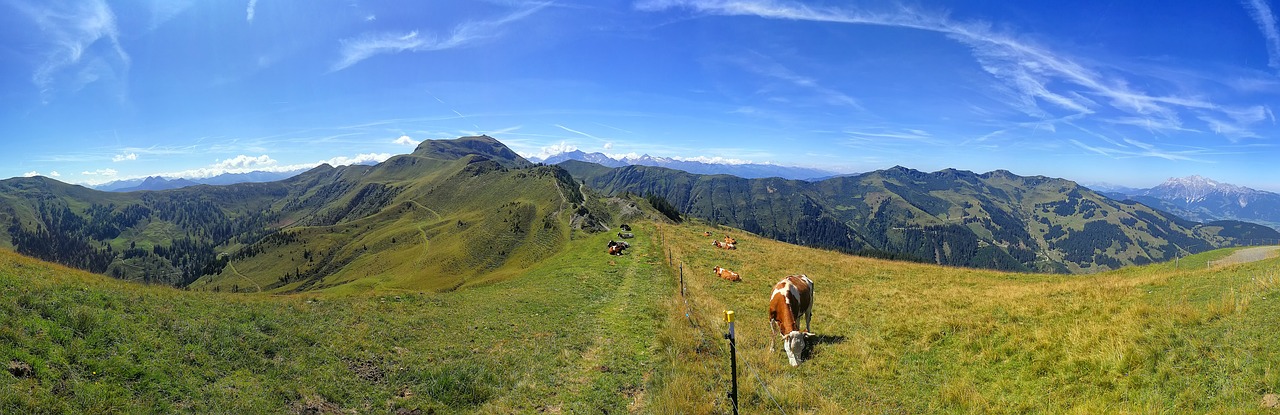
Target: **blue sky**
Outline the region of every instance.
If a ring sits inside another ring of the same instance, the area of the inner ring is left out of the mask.
[[[197,177],[229,171],[273,170],[377,160],[412,151],[415,142],[487,132],[528,157],[563,150],[731,160],[816,167],[841,172],[862,172],[899,165],[927,171],[954,168],[983,172],[994,170],[1142,187],[1193,174],[1265,190],[1280,191],[1275,110],[1280,110],[1280,36],[1274,4],[1265,0],[1193,2],[1025,2],[1017,1],[809,2],[781,0],[344,1],[213,0],[56,1],[0,0],[0,139],[4,140],[0,178],[38,174],[73,183],[92,183],[157,174]]]

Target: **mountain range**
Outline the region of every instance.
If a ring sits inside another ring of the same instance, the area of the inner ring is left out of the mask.
[[[533,157],[530,161],[548,164],[556,164],[571,160],[588,162],[610,167],[621,167],[631,165],[638,165],[670,168],[697,174],[725,174],[748,178],[757,178],[778,177],[799,180],[814,180],[836,176],[838,173],[819,169],[771,164],[706,162],[695,160],[685,160],[663,157],[654,157],[646,154],[636,157],[625,156],[620,158],[614,158],[600,152],[588,153],[576,150],[550,156],[543,159]]]
[[[424,141],[410,154],[397,156],[377,165],[321,166],[282,181],[124,193],[98,191],[41,177],[0,180],[0,246],[20,253],[124,279],[189,287],[193,289],[281,291],[315,290],[366,281],[381,286],[441,291],[519,271],[558,250],[569,237],[571,223],[591,223],[574,217],[605,214],[590,211],[577,184],[564,170],[554,166],[535,166],[492,138],[483,136]]]
[[[144,178],[139,178],[114,181],[89,187],[97,190],[117,192],[126,192],[146,190],[152,191],[176,189],[203,184],[212,185],[226,185],[240,183],[257,183],[283,180],[306,171],[306,169],[282,172],[255,171],[240,173],[225,173],[215,176],[204,178],[194,178],[190,179],[177,177],[149,176]]]
[[[311,290],[357,290],[371,287],[446,291],[514,276],[559,251],[576,232],[599,232],[618,220],[648,215],[660,206],[667,216],[684,215],[793,243],[873,256],[979,268],[1079,273],[1172,259],[1186,253],[1245,243],[1248,238],[1280,238],[1277,230],[1238,221],[1202,223],[1185,220],[1135,201],[1118,202],[1068,180],[997,171],[981,174],[951,169],[927,173],[901,167],[815,181],[696,174],[662,167],[631,165],[613,168],[571,159],[552,166],[532,163],[489,136],[423,141],[412,153],[396,156],[376,165],[320,166],[281,181],[126,193],[99,191],[42,177],[0,180],[0,248],[122,279],[208,290],[290,292]]]
[[[1280,231],[1239,221],[1193,222],[1134,201],[1116,201],[1070,181],[1040,176],[1024,177],[1000,170],[982,174],[952,169],[927,173],[901,167],[813,182],[775,178],[751,179],[722,175],[701,175],[664,168],[644,166],[609,167],[569,160],[560,164],[589,186],[608,194],[630,193],[662,196],[685,214],[791,243],[870,255],[942,264],[1001,269],[1080,273],[1173,259],[1179,255],[1247,242],[1250,237],[1280,239]]]
[[[1280,229],[1280,194],[1220,182],[1199,176],[1190,176],[1181,178],[1171,178],[1159,185],[1148,189],[1113,188],[1103,192],[1109,196],[1119,200],[1130,199],[1173,213],[1187,219],[1197,221],[1236,220],[1256,223]]]

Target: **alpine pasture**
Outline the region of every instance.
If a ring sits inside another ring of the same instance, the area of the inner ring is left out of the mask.
[[[736,311],[741,413],[1252,413],[1264,411],[1264,398],[1280,390],[1280,332],[1273,328],[1280,315],[1280,258],[1210,269],[1205,263],[1231,254],[1224,249],[1158,264],[1084,276],[1022,274],[887,261],[794,246],[703,223],[634,223],[636,238],[624,256],[604,253],[611,234],[574,231],[563,249],[522,273],[447,292],[381,289],[285,294],[195,292],[123,282],[5,253],[0,255],[1,357],[11,370],[0,376],[0,413],[202,412],[215,413],[727,413],[730,376],[723,310]],[[771,285],[784,275],[804,273],[816,282],[813,333],[805,361],[792,369],[780,349],[770,354],[766,305]],[[729,234],[738,239],[737,250],[715,249],[710,242]],[[712,274],[717,265],[740,273],[742,281],[733,283]]]

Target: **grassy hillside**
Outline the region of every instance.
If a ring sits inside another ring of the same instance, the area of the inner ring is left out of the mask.
[[[1020,271],[1088,273],[1169,260],[1186,253],[1246,243],[1245,233],[1267,234],[1280,240],[1280,233],[1260,225],[1238,223],[1240,230],[1187,221],[1135,202],[1116,202],[1070,181],[1039,176],[1023,177],[1002,170],[981,174],[951,169],[928,173],[900,167],[813,182],[769,178],[747,179],[724,175],[700,175],[662,168],[635,166],[607,169],[588,163],[569,161],[560,164],[578,178],[608,194],[625,192],[662,195],[685,214],[719,224],[731,226],[785,242],[877,257],[904,259],[937,264]]]
[[[1224,249],[1168,263],[1075,277],[1009,273],[875,260],[784,244],[739,232],[730,233],[740,241],[737,251],[714,249],[702,231],[711,230],[717,238],[731,231],[707,226],[663,226],[661,232],[675,263],[683,265],[688,288],[690,319],[685,317],[684,303],[677,302],[658,340],[663,353],[674,365],[656,388],[658,412],[708,413],[726,411],[727,357],[722,310],[736,310],[743,413],[844,413],[1247,413],[1259,411],[1264,394],[1280,392],[1280,332],[1273,328],[1280,314],[1280,259],[1207,271],[1205,261],[1227,255]],[[809,360],[791,369],[782,353],[767,354],[769,336],[765,306],[771,285],[784,275],[805,273],[815,281],[815,341]],[[742,283],[730,283],[711,276],[714,265],[741,272]]]
[[[384,291],[353,295],[264,295],[191,292],[125,283],[0,251],[0,361],[10,365],[10,373],[0,373],[0,413],[381,413],[420,410],[424,413],[589,413],[647,411],[646,383],[659,368],[653,339],[663,321],[660,305],[672,279],[660,263],[652,226],[639,226],[633,252],[616,258],[603,253],[608,234],[583,236],[569,243],[568,248],[515,279],[443,294],[409,291]]]
[[[196,281],[190,288],[199,290],[280,292],[329,289],[357,292],[380,287],[418,290],[443,291],[513,276],[560,250],[569,236],[572,207],[584,201],[565,172],[552,166],[507,170],[484,158],[470,156],[448,161],[407,154],[375,167],[364,180],[366,190],[346,193],[350,196],[229,256],[229,264],[218,273]]]
[[[197,186],[167,191],[119,193],[100,192],[43,178],[0,180],[0,248],[121,279],[221,291],[286,292],[329,289],[357,292],[379,287],[440,291],[501,279],[520,273],[561,249],[568,238],[574,215],[584,216],[582,191],[567,173],[554,166],[535,166],[489,136],[423,141],[412,154],[399,155],[375,166],[319,167],[284,181],[223,186]]]
[[[1164,263],[1084,276],[1020,274],[878,260],[789,245],[739,231],[697,223],[678,225],[632,222],[638,236],[627,256],[606,256],[602,248],[612,235],[572,233],[562,250],[512,277],[444,293],[376,287],[362,293],[238,294],[187,291],[121,282],[2,252],[0,262],[0,360],[11,368],[0,376],[0,413],[198,412],[203,413],[313,413],[421,411],[431,413],[726,413],[729,378],[722,310],[737,311],[742,413],[977,413],[1249,413],[1261,411],[1262,396],[1280,391],[1280,333],[1273,328],[1280,314],[1280,259],[1208,270],[1205,262],[1229,254],[1225,249]],[[806,273],[816,282],[815,334],[807,361],[792,369],[780,351],[770,355],[764,305],[771,283],[792,273]],[[737,251],[714,250],[703,231],[738,238]],[[711,275],[717,265],[742,273],[743,282],[733,284]],[[682,265],[688,290],[687,303],[680,298],[677,280]]]

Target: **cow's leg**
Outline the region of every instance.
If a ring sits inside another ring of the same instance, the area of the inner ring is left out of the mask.
[[[771,331],[770,336],[770,340],[769,353],[773,353],[775,350],[775,343],[777,334],[779,331],[776,320],[771,319],[770,322]]]
[[[806,277],[805,279],[809,285],[809,301],[807,307],[805,311],[805,333],[811,333],[810,328],[810,321],[812,317],[812,311],[814,300],[814,283]]]

